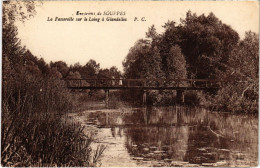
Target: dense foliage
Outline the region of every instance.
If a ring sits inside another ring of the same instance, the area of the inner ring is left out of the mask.
[[[212,102],[216,103],[215,107],[229,111],[238,112],[254,113],[257,114],[258,112],[259,78],[258,80],[259,66],[258,67],[259,54],[259,37],[254,33],[250,32],[246,32],[245,38],[236,45],[232,51],[226,69],[227,70],[218,76],[226,78],[230,80],[230,82],[218,92],[217,96],[213,97]]]
[[[257,111],[258,94],[258,50],[259,40],[258,35],[251,32],[246,33],[245,39],[239,40],[238,33],[229,26],[223,23],[211,12],[207,17],[203,14],[198,16],[190,11],[188,11],[185,19],[181,19],[181,23],[178,25],[173,21],[168,21],[163,27],[166,29],[159,35],[153,25],[149,28],[145,39],[139,39],[130,50],[123,63],[125,74],[125,78],[156,78],[179,79],[191,78],[202,79],[220,79],[230,81],[224,88],[216,92],[201,93],[194,91],[186,92],[186,104],[204,104],[221,110],[230,111],[236,111],[254,113]],[[169,92],[160,92],[150,91],[148,94],[148,100],[150,100],[150,104],[173,104],[176,94]],[[130,93],[135,99],[142,93]]]
[[[65,112],[71,112],[73,105],[70,93],[67,89],[65,83],[61,79],[68,75],[79,76],[77,72],[70,72],[66,64],[60,61],[49,65],[42,59],[38,59],[28,50],[20,44],[20,40],[17,37],[17,28],[14,23],[18,20],[23,21],[36,13],[35,8],[36,2],[26,1],[22,2],[16,1],[6,1],[3,5],[3,44],[2,65],[3,71],[2,94],[1,151],[1,162],[2,166],[20,167],[27,166],[95,166],[103,148],[99,147],[97,152],[91,150],[90,145],[93,140],[83,130],[82,126],[69,122]],[[93,152],[95,158],[91,158]]]

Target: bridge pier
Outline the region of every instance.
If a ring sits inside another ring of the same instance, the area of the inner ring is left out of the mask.
[[[108,108],[109,108],[109,90],[107,88],[105,91],[106,98],[105,99],[105,107]]]
[[[185,99],[184,98],[184,90],[177,90],[176,100],[177,104],[184,104]]]
[[[143,106],[146,106],[147,102],[147,92],[148,91],[144,90],[143,97]]]

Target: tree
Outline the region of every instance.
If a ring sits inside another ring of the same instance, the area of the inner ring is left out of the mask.
[[[74,72],[70,71],[67,76],[66,78],[69,79],[81,79],[81,76],[79,72],[78,71]]]
[[[143,66],[145,67],[144,72],[144,77],[149,79],[150,78],[164,78],[164,72],[162,70],[162,62],[159,50],[156,45],[155,47],[150,49],[151,51],[143,58],[145,59],[144,62]]]
[[[96,78],[98,73],[100,69],[100,64],[95,61],[96,60],[90,59],[82,69],[80,72],[80,73],[83,79],[84,78]]]
[[[45,62],[43,58],[41,58],[35,63],[39,66],[38,67],[41,71],[44,76],[48,76],[50,73],[50,69],[49,65]]]
[[[181,49],[178,45],[174,45],[176,46],[171,47],[169,54],[166,59],[167,61],[166,68],[167,66],[167,78],[174,79],[185,79],[187,78],[186,61],[184,56],[181,51]]]
[[[14,24],[15,21],[20,20],[18,21],[23,21],[27,20],[32,17],[36,14],[36,12],[35,7],[40,4],[39,3],[32,1],[4,1],[3,4],[3,22],[5,25],[8,24]]]
[[[7,24],[9,25],[3,25],[3,35],[2,39],[3,39],[2,43],[3,51],[3,57],[7,57],[10,61],[11,66],[15,68],[15,70],[19,70],[20,67],[22,63],[22,56],[25,52],[25,51],[24,47],[21,47],[20,42],[20,41],[17,37],[18,31],[17,33],[17,29],[14,25],[10,24]]]
[[[229,58],[231,52],[233,48],[237,43],[239,39],[238,33],[234,31],[231,27],[223,23],[211,12],[207,17],[203,14],[199,16],[188,11],[185,19],[181,19],[181,24],[176,27],[174,22],[169,22],[165,24],[165,32],[163,36],[160,44],[160,48],[163,61],[163,65],[167,62],[166,58],[169,51],[171,47],[175,45],[179,45],[186,59],[188,66],[188,77],[203,78],[216,78],[216,74],[220,71],[225,71],[225,65]]]
[[[62,75],[64,79],[66,77],[69,70],[69,69],[66,63],[62,61],[59,61],[55,62],[54,63],[52,62],[50,63],[50,67],[53,68],[57,68],[57,69]]]
[[[219,107],[228,111],[232,111],[252,113],[258,113],[258,102],[259,88],[258,84],[259,80],[258,78],[259,66],[258,59],[259,61],[259,36],[252,32],[246,32],[245,39],[239,42],[237,46],[233,50],[229,60],[226,66],[226,72],[222,73],[222,78],[228,79],[228,83],[219,91],[216,97],[216,102],[221,105],[223,105]]]
[[[18,20],[24,21],[28,17],[32,15],[34,10],[35,1],[4,1],[3,6],[3,71],[1,127],[1,164],[6,167],[29,167],[34,165],[43,166],[94,166],[90,162],[91,150],[89,145],[91,140],[85,137],[83,131],[77,131],[84,129],[79,126],[74,124],[73,126],[67,124],[66,117],[59,117],[72,109],[72,102],[68,90],[65,86],[65,82],[58,79],[62,77],[61,72],[65,74],[64,67],[67,68],[62,62],[54,63],[51,70],[43,59],[39,59],[32,54],[29,50],[25,50],[23,46],[21,46],[17,37],[17,29],[14,23]]]
[[[122,74],[121,73],[116,66],[112,66],[109,70],[109,72],[111,75],[112,76],[115,78],[121,78]]]
[[[74,65],[70,65],[69,70],[74,72],[78,71],[79,73],[82,69],[82,67],[79,62],[75,63]]]
[[[61,79],[63,77],[61,73],[60,73],[56,67],[52,67],[50,71],[50,77],[52,78]]]
[[[2,25],[3,23],[2,32],[2,43],[3,57],[7,57],[8,58],[10,62],[10,66],[14,68],[17,72],[21,70],[22,61],[22,57],[25,52],[25,47],[21,47],[20,41],[17,37],[18,32],[16,27],[15,24],[16,21],[23,21],[27,19],[28,19],[36,14],[35,8],[36,2],[30,1],[4,1],[3,4],[3,16]]]
[[[148,28],[148,32],[146,32],[146,38],[152,41],[150,43],[152,47],[158,46],[159,42],[160,44],[161,39],[161,35],[156,32],[156,29],[154,25],[152,25],[152,26]]]
[[[239,39],[238,33],[234,31],[231,27],[222,23],[212,12],[207,16],[203,15],[198,16],[190,11],[188,11],[185,19],[181,19],[181,23],[178,25],[173,21],[169,21],[164,25],[165,31],[161,34],[157,33],[154,25],[148,28],[148,32],[146,34],[146,39],[139,39],[130,50],[123,62],[124,70],[124,74],[126,78],[142,79],[143,78],[189,78],[202,78],[200,79],[216,78],[227,70],[227,64],[230,58],[231,52],[236,45]]]
[[[2,65],[3,73],[2,71],[3,75],[2,79],[3,77],[3,80],[10,79],[12,76],[14,72],[13,71],[13,70],[10,65],[10,61],[9,61],[8,57],[3,57],[2,62],[3,60]]]
[[[132,48],[130,48],[129,52],[125,59],[124,58],[123,65],[125,74],[124,74],[126,78],[134,78],[132,79],[139,78],[144,78],[145,76],[145,74],[149,65],[145,64],[146,58],[149,56],[150,52],[151,46],[148,40],[147,40],[142,39],[138,40]]]

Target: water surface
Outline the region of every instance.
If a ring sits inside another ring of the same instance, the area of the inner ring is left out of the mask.
[[[258,162],[258,121],[257,117],[249,116],[233,115],[226,113],[214,113],[201,108],[169,107],[159,108],[143,108],[102,111],[87,111],[78,116],[82,124],[95,129],[96,135],[95,144],[105,144],[107,147],[101,160],[101,166],[105,167],[109,166],[114,167],[118,166],[122,167],[131,166],[182,166],[188,167],[196,166],[233,166],[240,167],[257,166]]]

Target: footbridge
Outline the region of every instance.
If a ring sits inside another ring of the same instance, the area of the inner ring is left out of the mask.
[[[116,78],[118,79],[112,78],[89,78],[85,79],[64,79],[66,83],[68,88],[74,90],[87,90],[100,89],[104,89],[106,93],[106,103],[108,107],[109,99],[109,90],[126,90],[124,89],[133,90],[144,90],[143,99],[144,105],[146,102],[146,90],[177,90],[177,99],[180,103],[184,102],[184,96],[183,92],[186,90],[214,90],[219,89],[223,86],[225,82],[224,80],[204,79],[165,79],[161,78],[149,79],[132,79]]]

